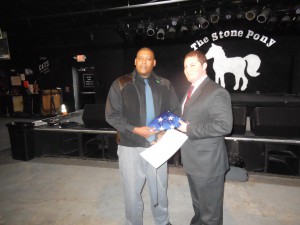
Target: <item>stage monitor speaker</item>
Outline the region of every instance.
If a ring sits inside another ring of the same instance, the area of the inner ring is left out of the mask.
[[[265,136],[290,137],[300,137],[300,107],[256,107],[250,117],[251,121],[251,128],[252,132],[256,135]]]
[[[262,172],[264,171],[265,159],[265,143],[257,142],[240,141],[238,142],[239,148],[239,155],[243,161],[245,168],[247,171],[256,172]]]
[[[85,127],[90,128],[99,128],[108,129],[113,127],[107,123],[105,119],[105,104],[85,104],[82,119]]]
[[[297,176],[298,174],[297,169],[293,168],[289,162],[285,159],[274,157],[269,157],[268,162],[268,168],[267,172],[270,173],[284,175],[288,175]]]
[[[246,107],[234,107],[236,106],[232,107],[233,119],[233,125],[232,134],[244,134],[246,130],[246,116],[247,110],[246,112]]]

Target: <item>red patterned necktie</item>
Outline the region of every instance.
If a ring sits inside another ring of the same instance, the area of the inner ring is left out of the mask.
[[[184,105],[184,107],[190,98],[192,94],[192,92],[194,88],[194,87],[195,86],[191,85],[188,90],[187,95],[187,97]]]

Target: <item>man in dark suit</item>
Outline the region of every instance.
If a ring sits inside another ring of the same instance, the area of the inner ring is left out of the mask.
[[[194,211],[195,214],[191,221],[190,225],[219,225],[223,224],[223,203],[225,174],[229,167],[228,157],[224,137],[231,132],[233,119],[232,118],[232,112],[230,94],[223,88],[210,79],[206,74],[207,62],[205,55],[199,51],[192,51],[185,56],[184,63],[184,72],[188,80],[192,85],[182,103],[182,117],[187,122],[181,122],[179,130],[187,134],[188,139],[181,148],[182,162],[186,172],[190,188]]]

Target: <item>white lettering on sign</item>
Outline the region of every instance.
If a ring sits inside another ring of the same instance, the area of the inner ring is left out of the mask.
[[[40,64],[39,65],[39,72],[42,74],[46,74],[50,72],[50,63],[48,59],[47,60],[43,62]]]
[[[235,37],[241,38],[243,37],[246,39],[252,39],[256,41],[260,41],[261,43],[265,44],[266,47],[270,47],[276,43],[276,40],[273,39],[261,34],[257,33],[253,32],[255,31],[249,30],[247,31],[245,37],[244,35],[244,31],[242,30],[228,30],[224,31],[221,31],[215,32],[211,34],[211,39],[213,41],[215,41],[226,38]],[[199,40],[197,40],[189,46],[194,50],[196,50],[198,49],[203,45],[209,42],[210,40],[210,38],[208,37],[204,37],[203,39]]]
[[[197,40],[196,42],[191,45],[191,47],[195,50],[196,50],[204,44],[209,42],[209,39],[206,37],[204,37],[203,40]]]
[[[266,44],[267,47],[269,47],[273,45],[273,44],[277,42],[274,39],[270,38],[270,39],[267,37],[263,35],[257,34],[259,33],[255,33],[251,30],[248,30],[248,32],[245,38],[249,39],[252,38],[255,40],[258,40]]]

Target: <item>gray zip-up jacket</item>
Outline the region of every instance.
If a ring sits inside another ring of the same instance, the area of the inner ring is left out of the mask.
[[[135,70],[130,74],[125,75],[116,79],[111,86],[108,94],[105,113],[107,122],[116,129],[118,130],[120,141],[120,145],[131,147],[149,147],[150,143],[144,138],[133,133],[134,127],[146,126],[146,110],[145,89],[144,78],[142,77]],[[150,87],[152,91],[155,111],[155,116],[157,116],[163,112],[170,111],[180,116],[180,107],[178,99],[173,87],[169,80],[161,77],[152,72],[152,73],[148,78]]]

